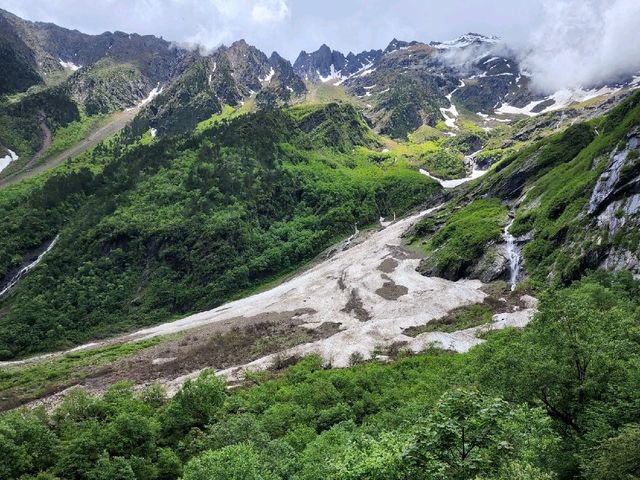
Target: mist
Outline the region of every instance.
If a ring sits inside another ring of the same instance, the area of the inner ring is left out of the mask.
[[[587,88],[618,80],[640,71],[640,0],[547,0],[544,4],[545,17],[543,21],[520,51],[522,67],[531,74],[534,87],[541,92],[551,92],[566,88]]]

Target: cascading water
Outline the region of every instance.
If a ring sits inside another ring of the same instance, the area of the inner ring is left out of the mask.
[[[10,280],[7,284],[0,292],[0,298],[3,296],[17,284],[22,277],[38,265],[44,256],[53,248],[59,237],[60,236],[56,236],[49,244],[43,252],[32,262],[21,268]]]
[[[516,288],[520,273],[521,257],[520,247],[518,245],[516,239],[509,231],[515,219],[511,217],[511,221],[505,226],[503,234],[506,244],[507,254],[509,259],[510,267],[509,284],[512,291]]]

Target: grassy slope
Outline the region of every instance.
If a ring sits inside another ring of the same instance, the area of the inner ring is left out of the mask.
[[[586,123],[575,124],[562,131],[549,135],[538,141],[521,143],[515,151],[512,145],[496,157],[501,159],[487,175],[463,187],[448,208],[434,214],[419,224],[415,232],[414,243],[421,242],[430,260],[431,269],[437,274],[450,278],[458,278],[468,273],[488,245],[499,238],[507,206],[517,203],[515,220],[510,231],[515,236],[532,236],[523,249],[525,267],[534,281],[543,283],[549,279],[565,285],[578,278],[588,269],[597,268],[602,253],[612,246],[624,244],[631,251],[639,245],[639,236],[628,228],[623,230],[613,239],[606,232],[587,227],[591,220],[586,214],[586,207],[596,181],[606,164],[612,151],[627,138],[628,132],[640,125],[640,94],[635,94],[605,116]],[[497,132],[497,137],[489,139],[487,155],[495,156],[495,148],[504,137],[505,132]],[[485,208],[488,204],[494,205],[497,209]],[[528,125],[525,120],[518,128]],[[501,201],[505,206],[499,207]]]

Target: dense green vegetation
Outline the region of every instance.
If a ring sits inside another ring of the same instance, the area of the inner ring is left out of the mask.
[[[568,129],[554,149],[550,146],[542,149],[538,155],[538,166],[548,157],[554,161],[554,166],[532,184],[522,205],[518,210],[512,230],[513,235],[533,234],[533,239],[526,245],[523,252],[527,268],[536,279],[543,280],[551,269],[554,273],[554,281],[566,284],[579,277],[585,269],[598,267],[602,252],[607,251],[618,239],[609,237],[606,231],[596,232],[584,228],[590,219],[584,215],[596,180],[609,160],[609,156],[621,142],[626,142],[628,132],[640,124],[640,95],[636,94],[616,108],[608,116],[594,121],[592,126],[580,125]],[[620,231],[617,238],[623,237],[633,241],[632,228]],[[594,137],[586,134],[589,128],[597,129],[598,135]],[[629,250],[637,249],[638,244],[630,243]],[[566,155],[565,151],[576,152],[571,158]],[[632,158],[627,165],[628,170],[634,164]],[[598,242],[594,241],[596,234],[601,238]]]
[[[523,145],[516,151],[497,154],[492,148],[486,152],[487,157],[498,160],[491,173],[463,188],[446,207],[419,222],[413,232],[412,243],[420,247],[428,256],[419,269],[424,272],[455,280],[492,269],[496,253],[489,247],[500,239],[500,231],[506,220],[506,204],[515,209],[515,219],[510,229],[512,235],[526,239],[523,250],[524,266],[532,282],[542,284],[549,282],[565,286],[577,279],[587,270],[598,268],[608,253],[615,248],[624,248],[630,252],[638,252],[640,241],[635,222],[622,222],[618,231],[611,235],[606,227],[598,226],[593,214],[588,214],[589,201],[597,180],[610,160],[612,153],[625,146],[630,132],[640,125],[640,94],[636,93],[617,106],[606,116],[574,125],[538,141]],[[637,174],[637,154],[632,151],[622,167],[617,185],[632,184]],[[615,213],[620,219],[626,214],[621,210]],[[448,141],[440,146],[455,146]]]
[[[417,245],[426,253],[427,257],[423,262],[422,268],[438,276],[455,280],[469,275],[471,270],[481,257],[489,244],[500,239],[502,227],[506,218],[507,210],[500,200],[495,198],[475,200],[457,211],[446,210],[442,213],[430,216],[418,223],[414,232],[414,242],[418,242],[424,235],[433,234],[427,239]]]
[[[466,172],[464,164],[464,157],[459,151],[443,148],[441,148],[433,152],[426,154],[420,159],[424,161],[423,165],[426,170],[433,175],[439,178],[445,179],[460,178],[465,176]]]
[[[426,76],[394,75],[388,81],[393,84],[393,89],[381,95],[375,108],[385,118],[382,123],[381,132],[395,138],[404,139],[410,133],[425,123],[433,127],[438,119],[442,119],[439,109],[441,101],[432,93],[437,91],[437,82],[434,77]]]
[[[42,143],[43,132],[40,126],[44,118],[51,131],[65,126],[72,122],[80,119],[80,112],[77,106],[61,88],[52,88],[23,96],[18,101],[13,102],[5,98],[0,98],[0,145],[15,151],[21,158],[19,162],[26,161],[37,152]]]
[[[368,225],[382,216],[402,213],[427,200],[439,190],[437,185],[402,162],[381,162],[366,146],[375,146],[377,141],[353,106],[328,105],[262,112],[219,122],[203,133],[128,147],[117,141],[104,145],[38,180],[0,192],[1,212],[0,278],[5,276],[20,264],[24,255],[60,234],[58,244],[2,303],[5,312],[0,319],[0,352],[4,358],[45,350],[65,348],[86,340],[163,320],[195,310],[213,307],[299,266],[354,228],[353,224]]]
[[[44,151],[42,156],[38,162],[44,162],[53,157],[67,150],[77,144],[88,136],[92,130],[100,126],[104,121],[106,117],[101,115],[91,116],[81,115],[80,119],[56,130],[51,145]]]
[[[567,289],[551,291],[543,296],[539,313],[524,331],[508,330],[489,336],[486,343],[463,355],[431,350],[416,356],[401,354],[392,364],[366,363],[342,370],[325,370],[317,357],[308,357],[282,374],[251,374],[245,387],[227,392],[223,382],[209,371],[187,384],[169,401],[158,386],[136,393],[127,384],[115,384],[102,398],[93,398],[79,391],[70,396],[49,416],[43,410],[7,412],[0,417],[0,441],[5,461],[0,464],[0,479],[209,479],[444,479],[547,480],[556,478],[619,479],[635,478],[640,468],[637,445],[640,417],[637,391],[640,356],[640,284],[628,275],[615,276],[591,275]]]

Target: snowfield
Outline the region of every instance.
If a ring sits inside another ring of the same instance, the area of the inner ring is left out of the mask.
[[[606,86],[598,89],[584,90],[580,88],[576,89],[566,89],[560,90],[540,100],[533,101],[523,107],[516,107],[504,102],[500,107],[495,110],[495,114],[518,114],[530,116],[534,116],[556,110],[562,109],[567,107],[573,103],[579,103],[604,95],[608,95],[618,91],[622,88],[614,88]],[[534,112],[533,110],[537,105],[549,101],[554,102],[540,111]]]

